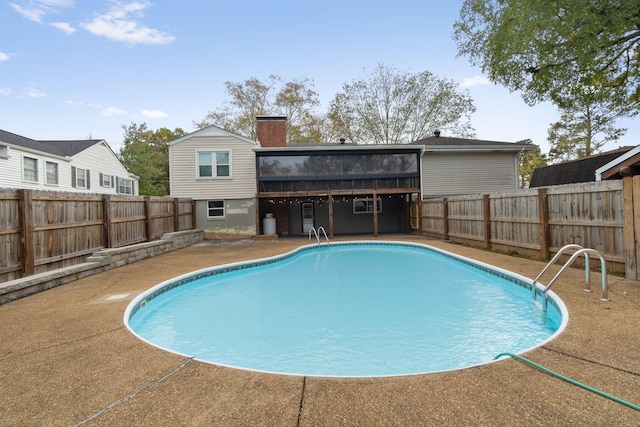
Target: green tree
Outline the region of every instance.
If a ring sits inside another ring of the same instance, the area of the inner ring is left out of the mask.
[[[143,123],[139,125],[132,123],[128,125],[123,125],[124,135],[124,145],[120,150],[118,156],[128,170],[139,177],[139,195],[160,196],[169,194],[169,177],[168,142],[186,135],[185,131],[179,128],[172,131],[166,128],[161,128],[155,131],[148,129],[147,124]]]
[[[528,104],[549,100],[562,107],[567,99],[572,99],[575,88],[598,86],[610,91],[609,100],[611,105],[628,105],[637,110],[640,106],[640,3],[636,0],[568,0],[561,2],[530,0],[464,0],[459,19],[454,25],[454,38],[457,42],[459,54],[467,56],[474,65],[478,65],[491,81],[505,86],[513,91],[520,90]]]
[[[519,164],[520,188],[528,188],[534,171],[538,168],[543,167],[547,165],[547,159],[545,154],[541,152],[539,147],[534,150],[528,151],[520,155]],[[527,139],[517,142],[520,144],[531,144],[533,143],[531,139]]]
[[[605,144],[617,140],[626,133],[626,129],[615,126],[616,121],[620,118],[637,114],[630,106],[621,104],[612,105],[607,94],[603,94],[599,88],[593,87],[579,91],[575,90],[572,98],[573,102],[567,101],[563,102],[564,107],[560,108],[561,115],[560,120],[552,124],[548,131],[548,140],[550,144],[549,159],[554,162],[570,160],[598,153]]]
[[[201,128],[213,124],[251,139],[257,140],[256,115],[282,115],[287,116],[287,141],[302,142],[318,141],[316,138],[322,134],[319,125],[321,118],[314,110],[319,104],[318,95],[313,88],[314,84],[312,80],[306,79],[295,79],[285,82],[278,75],[271,75],[265,82],[253,77],[241,82],[225,82],[226,93],[230,97],[222,106],[208,113],[206,117],[200,122],[194,122],[194,127]]]
[[[362,79],[345,84],[330,104],[328,116],[336,130],[350,142],[368,144],[393,144],[408,143],[431,135],[436,130],[463,137],[474,136],[474,131],[470,123],[470,115],[476,110],[467,91],[461,91],[454,82],[439,78],[427,71],[417,73],[401,72],[380,64]]]

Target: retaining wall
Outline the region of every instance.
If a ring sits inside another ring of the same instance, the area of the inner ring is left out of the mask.
[[[0,284],[0,304],[2,304],[89,276],[121,266],[175,250],[190,246],[203,240],[203,230],[188,230],[178,232],[166,233],[158,240],[131,245],[126,247],[102,249],[87,257],[86,262],[6,282]]]

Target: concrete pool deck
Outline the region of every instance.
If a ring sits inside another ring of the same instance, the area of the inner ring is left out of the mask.
[[[135,338],[123,324],[123,311],[136,294],[162,281],[204,267],[280,254],[309,243],[305,238],[213,244],[206,242],[107,271],[0,306],[0,424],[15,426],[123,425],[338,426],[501,425],[640,425],[640,412],[554,377],[513,358],[459,371],[401,377],[370,379],[339,379],[275,375],[238,370],[207,364],[159,350]],[[640,282],[609,275],[609,302],[600,302],[600,273],[591,273],[592,293],[584,293],[584,270],[569,269],[553,287],[569,309],[569,324],[557,339],[523,355],[544,367],[636,405],[640,405]],[[533,278],[546,264],[416,236],[381,236],[376,240],[398,240],[420,242],[500,267]]]

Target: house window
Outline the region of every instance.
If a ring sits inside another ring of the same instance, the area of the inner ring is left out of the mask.
[[[202,178],[231,177],[231,153],[228,151],[199,151],[197,154],[197,177]]]
[[[75,188],[86,189],[90,189],[90,177],[89,170],[81,168],[72,167],[72,187]]]
[[[118,185],[117,189],[119,194],[125,194],[132,195],[133,193],[133,181],[128,179],[121,178],[117,178]]]
[[[366,213],[373,213],[373,198],[355,198],[353,201],[353,211],[355,214]],[[380,213],[382,212],[382,202],[381,198],[377,198],[377,212]]]
[[[220,200],[213,201],[207,201],[207,217],[215,219],[225,219],[225,208],[224,201]]]
[[[113,186],[113,176],[105,174],[100,174],[100,178],[101,186],[103,187],[112,188]]]
[[[38,160],[34,158],[27,157],[23,157],[23,180],[30,182],[38,182]]]
[[[58,163],[46,161],[45,165],[46,173],[46,184],[53,185],[58,185],[59,181]]]
[[[8,147],[5,145],[0,145],[0,157],[8,157]]]

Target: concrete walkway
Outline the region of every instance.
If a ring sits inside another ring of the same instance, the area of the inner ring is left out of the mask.
[[[141,291],[167,279],[199,268],[284,253],[309,242],[305,239],[284,239],[277,241],[238,242],[224,245],[200,244],[89,277],[0,306],[0,424],[10,426],[78,425],[105,426],[143,425],[288,426],[551,425],[640,426],[640,412],[553,377],[519,361],[513,359],[453,372],[380,379],[339,379],[272,375],[225,368],[198,362],[151,347],[133,336],[123,325],[123,313],[130,300]],[[545,367],[640,406],[640,282],[609,276],[611,302],[599,302],[600,274],[592,274],[593,293],[583,293],[584,271],[571,268],[553,288],[569,308],[570,318],[566,331],[553,341],[524,355]],[[545,264],[414,236],[380,236],[380,240],[405,240],[426,243],[534,278]]]

